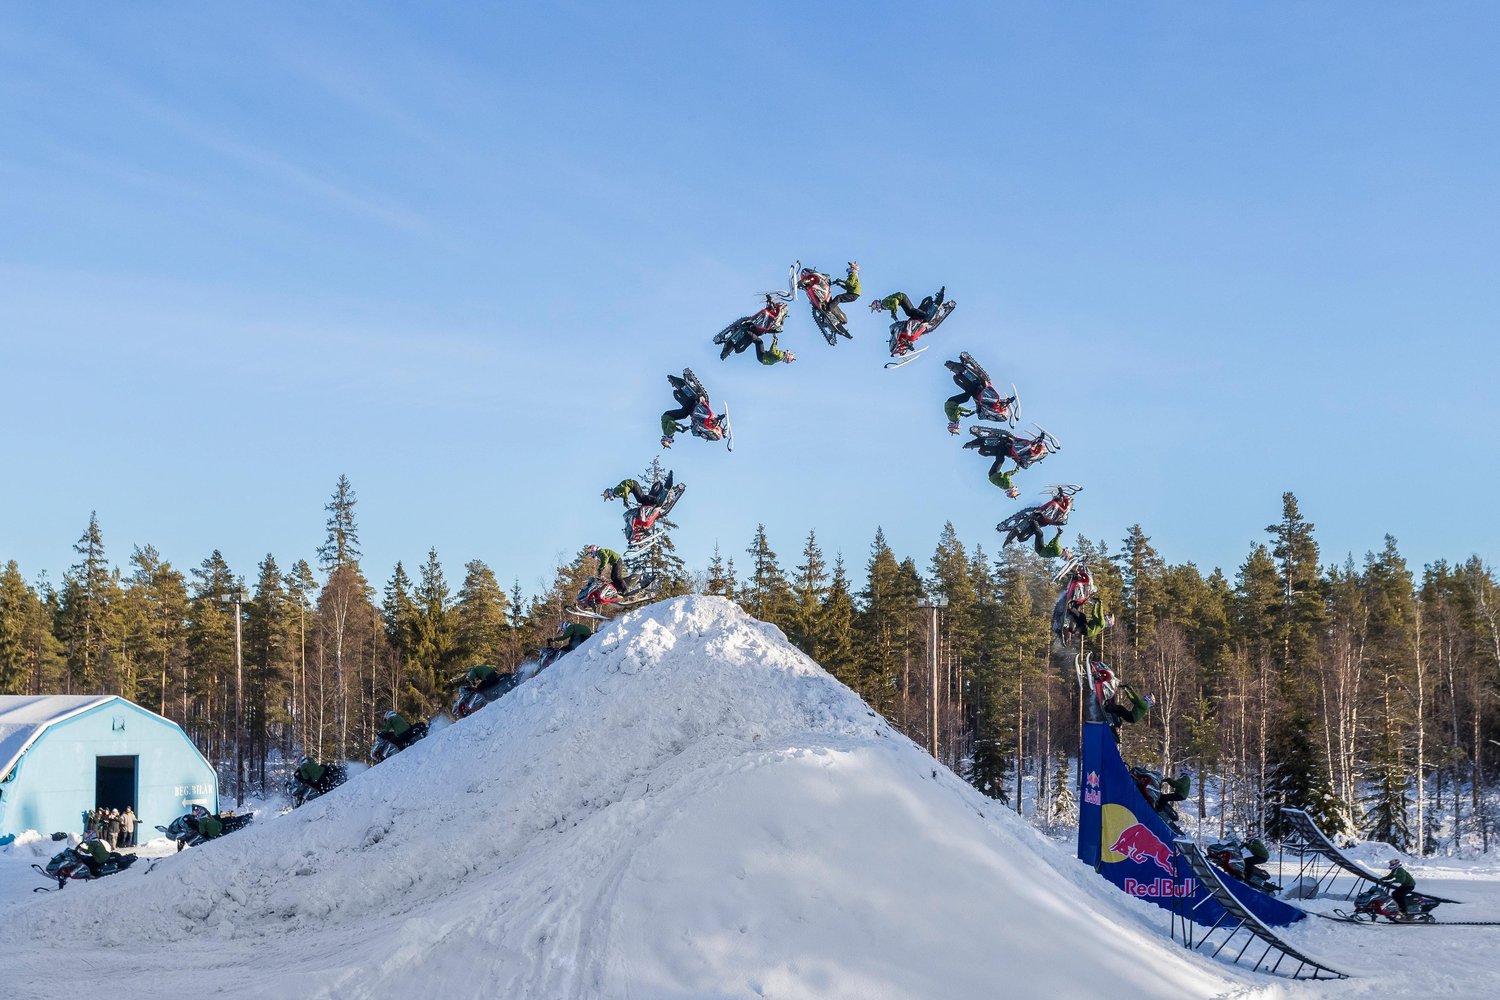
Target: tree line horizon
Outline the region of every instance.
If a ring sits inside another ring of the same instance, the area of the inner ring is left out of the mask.
[[[1500,733],[1494,709],[1500,690],[1500,592],[1494,571],[1477,555],[1411,572],[1392,535],[1360,562],[1321,565],[1313,527],[1287,492],[1279,516],[1230,577],[1163,560],[1140,525],[1131,525],[1117,550],[1080,536],[1074,544],[1117,622],[1086,649],[1157,703],[1146,722],[1120,734],[1127,759],[1167,771],[1194,770],[1201,819],[1211,781],[1220,801],[1219,832],[1257,828],[1277,835],[1280,805],[1308,809],[1329,832],[1357,833],[1415,851],[1488,849],[1495,820],[1485,796]],[[398,560],[378,594],[362,569],[353,485],[340,475],[328,505],[324,544],[284,570],[272,553],[241,578],[216,550],[184,574],[149,544],[134,546],[125,568],[110,565],[97,515],[92,513],[60,586],[26,580],[14,559],[0,565],[0,694],[119,694],[178,722],[223,774],[239,744],[253,784],[264,790],[282,761],[304,752],[321,759],[364,759],[384,710],[426,719],[446,709],[454,681],[478,662],[512,672],[553,632],[592,567],[581,549],[536,595],[501,586],[494,568],[470,559],[455,591],[434,548],[412,575]],[[1034,778],[1035,814],[1045,826],[1066,820],[1081,716],[1073,657],[1052,644],[1053,567],[1019,545],[989,555],[981,544],[966,546],[948,521],[926,566],[894,553],[877,527],[857,590],[840,552],[830,565],[810,528],[796,566],[786,570],[759,524],[739,566],[716,545],[706,567],[689,572],[664,521],[662,542],[630,559],[633,571],[657,575],[657,599],[697,592],[727,597],[770,624],[905,733],[986,794],[1021,808],[1025,777]],[[235,703],[235,608],[241,613],[243,681]],[[941,604],[935,670],[924,605]]]

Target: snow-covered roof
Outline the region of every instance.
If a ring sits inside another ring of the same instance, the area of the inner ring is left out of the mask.
[[[7,776],[16,762],[26,750],[48,726],[64,720],[117,697],[112,695],[0,696],[0,780]]]

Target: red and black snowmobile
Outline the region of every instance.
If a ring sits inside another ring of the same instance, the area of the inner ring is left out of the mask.
[[[1347,920],[1376,922],[1381,919],[1394,923],[1436,923],[1431,913],[1440,903],[1449,901],[1412,891],[1406,898],[1404,912],[1397,905],[1390,891],[1385,887],[1376,885],[1360,893],[1355,899],[1355,911],[1351,914],[1339,909],[1334,911],[1339,916]]]
[[[685,389],[697,398],[689,419],[689,427],[694,436],[713,442],[725,441],[729,451],[733,450],[734,443],[727,402],[721,404],[721,413],[715,414],[706,389],[690,369],[684,369],[682,378],[669,375],[667,380],[679,389]],[[666,447],[671,447],[671,437],[663,437],[662,444]]]
[[[762,293],[765,305],[756,313],[736,320],[714,336],[713,343],[722,346],[720,358],[725,359],[732,353],[739,353],[747,349],[752,338],[759,339],[769,336],[774,337],[781,332],[789,309],[789,304],[795,297],[798,264],[793,264],[789,271],[789,285],[785,292],[777,290]]]
[[[583,617],[604,620],[606,616],[600,612],[609,609],[621,609],[635,606],[651,599],[655,577],[648,575],[628,594],[622,595],[609,579],[594,577],[588,578],[579,593],[574,607],[567,609],[569,613]]]
[[[1033,424],[1037,435],[1029,437],[1000,428],[976,425],[969,427],[974,440],[965,443],[964,448],[977,448],[984,457],[1004,457],[1014,462],[1018,469],[1024,469],[1044,459],[1050,454],[1060,450],[1060,445],[1056,438],[1038,425]]]
[[[69,881],[86,881],[109,876],[125,870],[135,863],[137,856],[133,854],[121,854],[110,850],[107,861],[101,862],[93,861],[81,844],[54,855],[45,867],[35,864],[31,866],[45,877],[56,881],[58,889],[64,888]],[[32,891],[41,892],[54,891],[44,887],[37,887]]]
[[[896,360],[886,363],[885,368],[900,367],[916,359],[927,348],[916,348],[914,343],[922,337],[932,332],[943,322],[956,306],[956,302],[952,300],[939,303],[935,302],[935,296],[930,296],[918,307],[925,317],[899,320],[890,325],[889,350],[890,356]]]
[[[1041,505],[1024,508],[998,524],[996,530],[1007,535],[1005,545],[1021,537],[1029,537],[1031,530],[1049,527],[1061,527],[1066,525],[1074,503],[1074,496],[1082,487],[1072,484],[1052,486],[1053,495]]]
[[[685,490],[685,484],[676,484],[667,491],[666,495],[659,504],[634,507],[628,507],[624,512],[624,532],[629,548],[637,550],[648,548],[659,538],[660,534],[655,528],[656,523],[671,511],[677,501]]]
[[[1017,388],[1012,384],[1012,394],[1008,397],[1001,397],[985,369],[967,352],[961,352],[957,362],[949,361],[944,364],[955,374],[955,382],[968,393],[975,406],[977,419],[1008,424],[1013,427],[1019,419],[1021,411]]]
[[[812,308],[812,315],[816,325],[830,346],[836,345],[839,336],[853,339],[847,328],[847,319],[832,301],[831,277],[812,267],[801,267],[799,262],[792,267],[796,273],[795,285],[804,291]],[[857,273],[857,266],[851,262],[851,266]]]

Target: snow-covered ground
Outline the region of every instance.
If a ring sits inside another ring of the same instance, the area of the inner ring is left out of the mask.
[[[118,999],[222,993],[242,997],[730,998],[1205,997],[1213,996],[1500,996],[1499,928],[1365,928],[1311,919],[1289,933],[1311,955],[1366,978],[1335,984],[1286,983],[1187,952],[1166,937],[1167,913],[1119,893],[1014,814],[938,766],[780,636],[723,599],[688,596],[631,613],[494,706],[443,730],[302,809],[177,856],[165,842],[147,846],[161,861],[58,893],[33,895],[30,863],[54,852],[52,842],[0,849],[0,994],[28,998],[75,998],[103,988]],[[1500,919],[1500,869],[1416,867],[1416,876],[1439,893],[1471,901],[1453,919]]]

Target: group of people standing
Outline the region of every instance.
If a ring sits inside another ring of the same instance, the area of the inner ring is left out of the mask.
[[[128,805],[123,811],[117,808],[98,807],[83,814],[84,840],[96,839],[105,841],[115,849],[135,846],[135,829],[137,818],[132,806]]]

